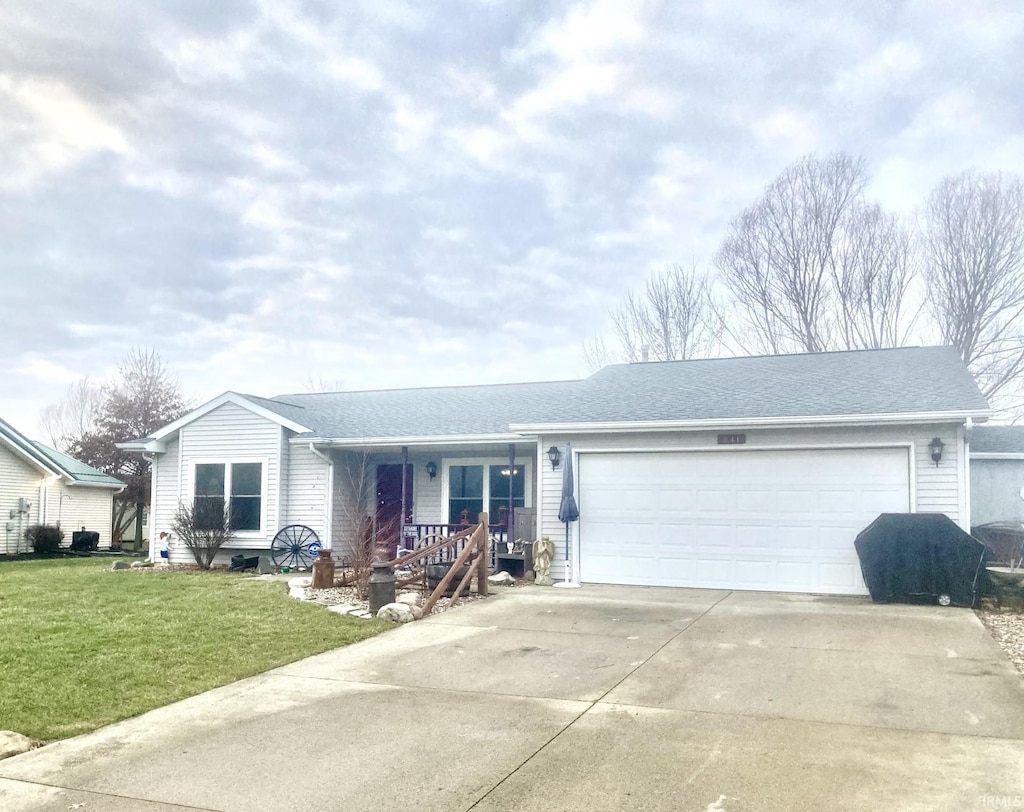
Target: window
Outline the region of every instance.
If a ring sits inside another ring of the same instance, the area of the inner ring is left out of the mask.
[[[480,512],[486,508],[492,525],[507,522],[510,500],[509,488],[510,480],[512,485],[511,504],[516,507],[525,507],[526,477],[526,463],[518,464],[512,469],[505,463],[449,464],[448,469],[448,521],[452,524],[460,524],[464,521],[475,522]]]
[[[247,463],[203,463],[195,465],[195,485],[194,494],[196,521],[200,528],[209,529],[220,526],[228,505],[230,528],[235,531],[260,531],[262,512],[262,482],[263,462]]]

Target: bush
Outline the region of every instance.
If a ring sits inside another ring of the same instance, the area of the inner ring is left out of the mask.
[[[25,539],[30,543],[35,553],[42,555],[51,554],[58,551],[65,534],[56,526],[37,524],[29,526],[24,534]]]
[[[217,506],[214,511],[209,506],[197,501],[192,503],[180,503],[172,522],[172,531],[191,552],[198,566],[202,569],[210,569],[221,546],[233,538],[234,534],[230,527],[230,508]]]

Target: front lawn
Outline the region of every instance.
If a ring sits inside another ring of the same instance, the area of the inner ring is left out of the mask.
[[[0,726],[43,741],[72,736],[293,661],[372,636],[387,628],[387,624],[337,615],[321,607],[289,598],[282,584],[224,572],[109,571],[109,558],[0,561]]]

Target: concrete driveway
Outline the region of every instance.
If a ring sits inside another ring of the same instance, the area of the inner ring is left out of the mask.
[[[1024,805],[1024,683],[970,610],[873,605],[865,599],[692,590],[588,586],[578,590],[510,589],[479,603],[177,703],[103,730],[0,762],[0,810],[122,810],[694,810],[995,809]]]

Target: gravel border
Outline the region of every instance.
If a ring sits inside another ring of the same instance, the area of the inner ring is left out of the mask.
[[[369,608],[368,600],[359,598],[358,591],[355,587],[346,586],[320,590],[306,588],[304,600],[324,606],[344,605],[357,607],[364,612],[368,612]],[[439,599],[432,610],[432,614],[441,613],[488,597],[473,592],[461,595],[454,607],[450,606],[450,598],[444,597]],[[398,596],[405,593],[415,593],[419,595],[421,605],[426,600],[421,590],[414,587],[404,587],[397,591]]]
[[[982,610],[976,610],[977,615],[1010,660],[1024,677],[1024,612],[1009,612]]]

